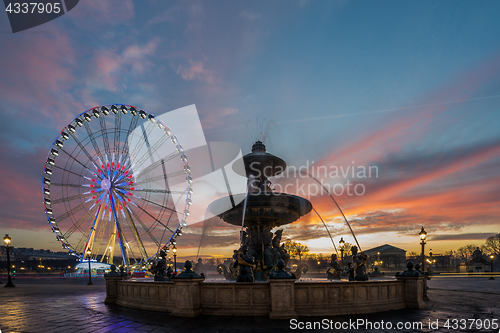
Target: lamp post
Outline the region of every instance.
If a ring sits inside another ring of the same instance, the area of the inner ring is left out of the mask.
[[[90,258],[91,260],[91,250],[89,249],[87,249],[86,253],[88,258],[89,270],[89,281],[87,285],[93,285],[93,284],[91,276],[91,263]]]
[[[14,287],[16,286],[12,283],[11,274],[10,254],[10,247],[11,239],[7,233],[3,239],[5,243],[6,250],[7,256],[8,278],[8,280],[7,284],[3,287]]]
[[[172,251],[173,251],[174,261],[174,272],[176,275],[177,271],[176,264],[176,260],[177,254],[176,256],[177,249],[175,245],[174,244]]]
[[[341,265],[342,271],[344,267],[343,258],[344,247],[345,241],[343,239],[343,237],[341,237],[341,240],[339,242],[341,254]]]
[[[432,274],[433,272],[433,264],[435,261],[435,260],[433,261],[433,254],[432,249],[429,249],[429,260],[428,258],[429,267],[428,271],[429,275],[434,275]]]
[[[490,269],[491,275],[489,279],[490,280],[494,280],[493,273],[493,263],[494,255],[490,255]]]
[[[425,243],[427,233],[426,232],[424,229],[423,225],[422,228],[419,234],[421,242],[420,242],[422,250],[421,251],[421,261],[422,265],[421,269],[423,273],[425,270],[425,257],[424,250],[426,242]]]
[[[320,261],[317,261],[318,269],[318,275],[320,272]]]

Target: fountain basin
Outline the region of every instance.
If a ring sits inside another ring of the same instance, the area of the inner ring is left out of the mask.
[[[225,316],[229,315],[242,316],[268,316],[272,318],[295,318],[299,316],[317,316],[321,317],[370,313],[401,309],[406,307],[425,306],[423,302],[423,284],[425,277],[399,278],[397,280],[354,282],[333,282],[326,281],[304,282],[296,282],[292,280],[275,280],[259,283],[204,282],[200,279],[169,282],[158,282],[118,278],[106,278],[107,292],[106,302],[133,308],[173,313],[171,315],[193,317],[201,314]],[[417,299],[421,303],[414,303]]]
[[[289,194],[269,192],[261,194],[255,194],[249,193],[247,201],[245,215],[245,227],[262,226],[274,227],[288,224],[293,222],[311,211],[312,207],[311,203],[306,199],[301,197]],[[236,205],[232,205],[232,201],[225,197],[212,202],[208,209],[213,212],[223,212],[218,215],[226,222],[237,226],[241,226],[244,206],[245,193],[233,195],[234,202],[240,202]]]

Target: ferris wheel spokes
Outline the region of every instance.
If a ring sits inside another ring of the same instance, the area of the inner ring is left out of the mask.
[[[50,149],[44,169],[43,196],[47,217],[53,230],[63,246],[81,259],[86,257],[86,250],[91,250],[91,258],[113,263],[116,246],[120,247],[121,256],[124,264],[144,262],[151,258],[162,248],[168,252],[168,247],[173,245],[188,215],[191,189],[190,172],[182,147],[164,124],[153,116],[132,106],[118,105],[108,105],[94,108],[80,114],[62,130]],[[183,183],[187,186],[183,192],[178,185]],[[175,184],[175,190],[170,189]]]

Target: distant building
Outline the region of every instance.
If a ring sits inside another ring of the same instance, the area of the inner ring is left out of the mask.
[[[367,255],[368,261],[368,267],[373,268],[377,265],[379,269],[406,268],[406,250],[398,248],[388,244],[383,245],[379,246],[366,250],[362,251]]]
[[[73,269],[77,262],[77,258],[67,252],[53,252],[49,250],[18,247],[10,247],[10,259],[14,269],[20,271],[35,271],[46,272],[50,270],[62,270]],[[0,269],[7,269],[6,258],[6,251],[4,246],[0,246]]]

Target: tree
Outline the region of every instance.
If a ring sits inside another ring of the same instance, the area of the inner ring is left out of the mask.
[[[414,251],[410,252],[408,252],[406,256],[409,257],[416,257],[419,255]]]
[[[299,260],[300,261],[301,261],[303,256],[309,252],[309,250],[308,246],[292,240],[287,240],[284,245],[284,247],[290,255],[291,257],[295,257],[298,256]]]
[[[470,256],[471,258],[473,253],[476,249],[478,247],[474,244],[468,244],[464,246],[459,248],[457,251],[461,256],[461,257],[465,257],[466,260],[468,260]]]
[[[444,252],[444,255],[450,257],[454,256],[453,255],[453,250],[448,251]]]
[[[344,251],[343,252],[344,258],[351,255],[352,253],[351,249],[353,245],[350,243],[346,243],[348,242],[344,243],[343,248]]]
[[[500,257],[500,234],[497,234],[497,235],[487,238],[486,243],[484,247],[485,251],[495,255],[497,258]]]

